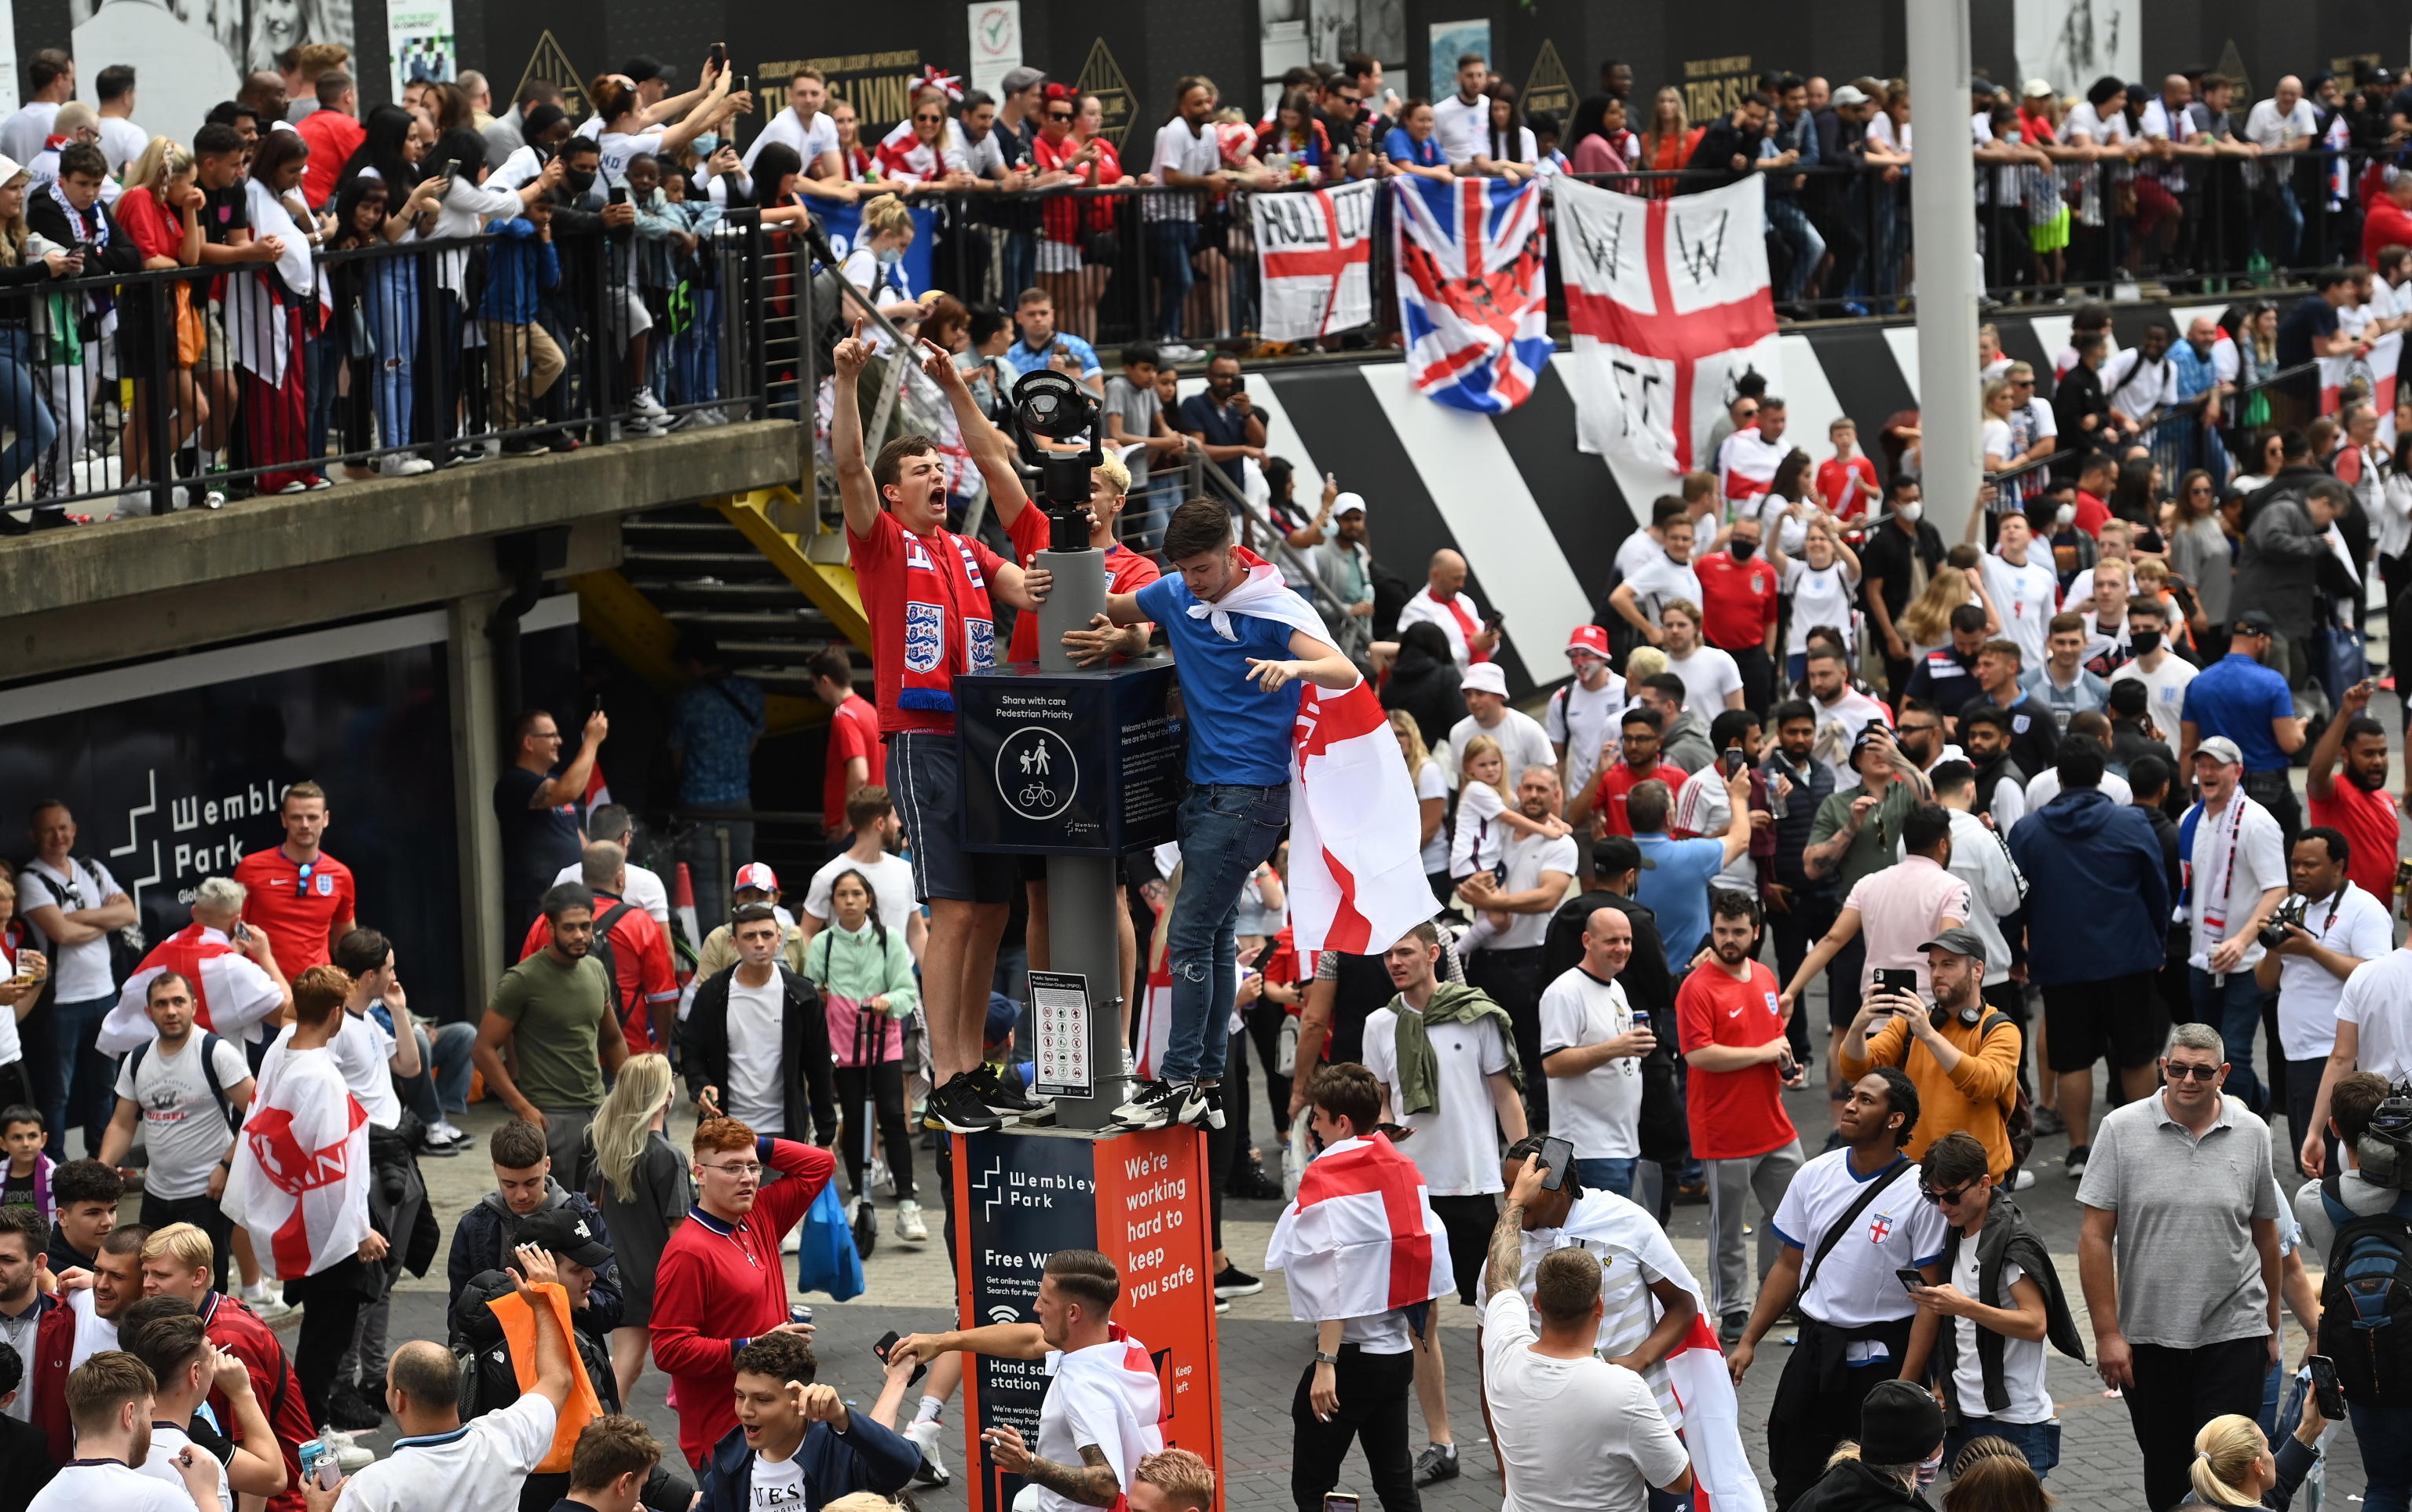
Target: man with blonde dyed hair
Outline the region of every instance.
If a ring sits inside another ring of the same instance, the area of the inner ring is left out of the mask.
[[[1216,1485],[1213,1469],[1202,1457],[1187,1449],[1173,1447],[1149,1454],[1139,1461],[1127,1497],[1132,1512],[1207,1512],[1213,1504]],[[834,1502],[823,1512],[839,1512]]]

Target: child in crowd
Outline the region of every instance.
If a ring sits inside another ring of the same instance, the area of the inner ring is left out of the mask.
[[[0,1206],[31,1206],[46,1223],[52,1218],[54,1207],[51,1180],[57,1163],[46,1153],[48,1133],[43,1115],[32,1106],[18,1104],[0,1111],[0,1142],[7,1152],[7,1166],[5,1176],[0,1176]]]
[[[1525,816],[1517,807],[1507,784],[1504,756],[1498,741],[1484,734],[1469,738],[1461,756],[1460,799],[1450,854],[1450,875],[1456,882],[1484,871],[1504,881],[1504,845],[1508,830],[1552,837],[1567,832],[1557,819],[1536,821]],[[1485,941],[1508,928],[1511,921],[1502,910],[1480,910],[1471,930],[1459,938],[1460,953],[1481,947]]]
[[[1865,515],[1881,497],[1876,472],[1873,461],[1858,450],[1855,421],[1845,416],[1830,423],[1830,441],[1833,448],[1833,457],[1819,466],[1816,477],[1816,492],[1828,509],[1846,521]]]

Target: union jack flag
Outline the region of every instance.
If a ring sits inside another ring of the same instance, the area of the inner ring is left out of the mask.
[[[1447,183],[1404,175],[1395,183],[1394,255],[1408,369],[1417,390],[1440,404],[1478,413],[1500,414],[1515,408],[1530,396],[1553,347],[1546,327],[1546,243],[1539,183],[1472,178]]]

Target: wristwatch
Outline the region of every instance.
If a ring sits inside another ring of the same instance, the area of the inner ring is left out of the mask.
[[[1318,1350],[1315,1356],[1316,1361],[1320,1364],[1337,1365],[1339,1358],[1336,1354],[1328,1353]]]

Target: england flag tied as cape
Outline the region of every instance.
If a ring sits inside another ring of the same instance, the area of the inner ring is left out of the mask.
[[[1301,952],[1331,948],[1356,954],[1378,954],[1434,912],[1429,885],[1420,866],[1419,804],[1386,715],[1371,686],[1361,679],[1347,690],[1328,691],[1302,680],[1291,765],[1289,908],[1296,947]],[[1228,639],[1238,639],[1228,624],[1230,614],[1253,615],[1276,621],[1329,645],[1335,643],[1313,607],[1284,584],[1279,570],[1242,550],[1248,576],[1217,601],[1190,608]]]
[[[1513,410],[1530,396],[1553,347],[1546,327],[1546,243],[1539,182],[1470,178],[1445,183],[1406,175],[1395,179],[1394,257],[1408,373],[1419,393],[1451,407],[1491,415]]]
[[[1377,184],[1374,180],[1362,180],[1337,187],[1306,193],[1260,194],[1250,197],[1261,273],[1261,335],[1272,342],[1302,341],[1364,325],[1372,318],[1370,270],[1371,231]]]
[[[283,1005],[284,993],[268,974],[218,931],[196,922],[154,946],[125,982],[119,1000],[107,1016],[96,1035],[96,1046],[104,1055],[118,1056],[155,1038],[157,1031],[146,1016],[150,984],[164,972],[173,970],[192,984],[195,1002],[195,1026],[230,1040],[256,1037],[248,1031]]]
[[[1433,1211],[1420,1171],[1382,1135],[1377,1134],[1333,1143],[1305,1167],[1294,1199],[1278,1219],[1265,1259],[1265,1269],[1285,1270],[1294,1318],[1316,1322],[1368,1316],[1429,1300],[1456,1287],[1445,1230]]]
[[[1527,1231],[1524,1238],[1521,1283],[1528,1299],[1540,1258],[1552,1250],[1581,1245],[1600,1260],[1610,1292],[1641,1286],[1648,1274],[1665,1278],[1693,1296],[1698,1310],[1689,1330],[1660,1365],[1645,1373],[1668,1422],[1683,1435],[1699,1480],[1697,1512],[1765,1512],[1765,1502],[1742,1439],[1738,1401],[1703,1291],[1655,1219],[1640,1207],[1606,1192],[1589,1192],[1576,1202],[1563,1228]],[[1657,1303],[1650,1299],[1647,1318],[1603,1317],[1603,1343],[1617,1351],[1627,1348],[1658,1321]]]
[[[293,1051],[287,1045],[272,1048],[257,1078],[256,1094],[238,1139],[221,1209],[249,1230],[255,1251],[271,1274],[285,1280],[311,1275],[354,1255],[370,1230],[366,1197],[371,1178],[367,1115],[349,1092],[330,1050]]]
[[[1560,257],[1574,358],[1579,445],[1582,449],[1675,473],[1711,466],[1707,439],[1740,375],[1754,369],[1772,381],[1780,376],[1779,349],[1765,252],[1764,176],[1755,174],[1723,189],[1657,200],[1621,195],[1560,175],[1553,182],[1560,233]]]

